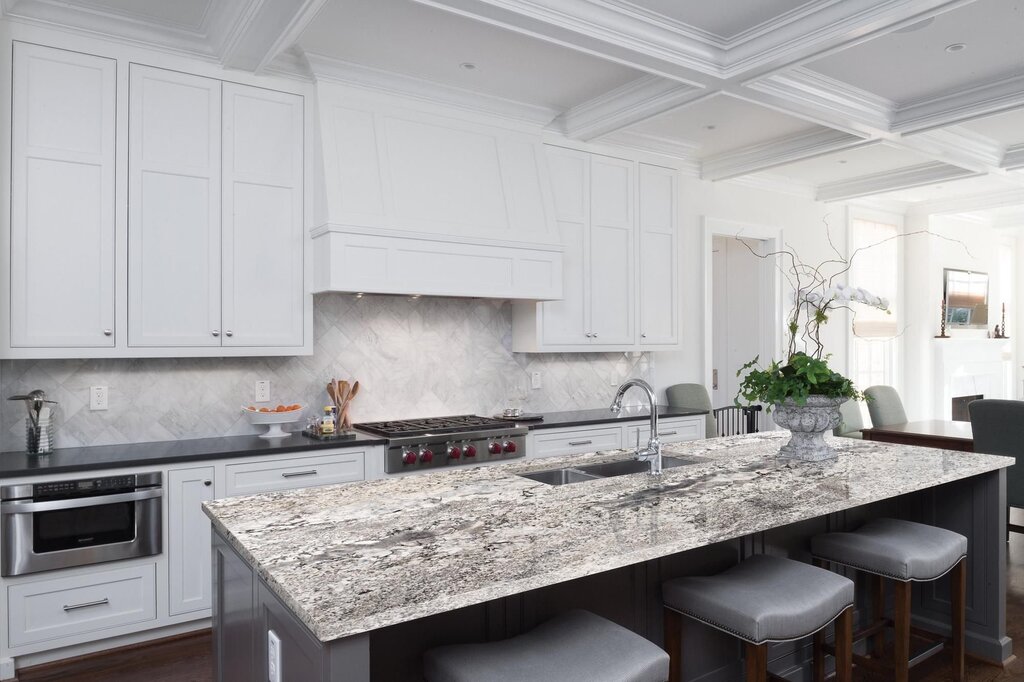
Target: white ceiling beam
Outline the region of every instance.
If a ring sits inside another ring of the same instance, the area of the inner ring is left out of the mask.
[[[713,95],[702,88],[687,85],[657,76],[649,75],[629,82],[622,86],[572,108],[560,115],[552,125],[569,138],[587,141],[613,132],[656,116],[699,101]]]
[[[946,181],[976,176],[982,174],[956,166],[937,162],[869,175],[842,181],[819,185],[816,195],[818,201],[830,202],[928,185]]]
[[[921,213],[932,214],[957,214],[980,210],[988,210],[1024,204],[1024,188],[1019,187],[965,196],[921,202],[915,204],[914,210]]]
[[[838,151],[876,144],[877,142],[834,130],[816,130],[809,132],[795,135],[752,146],[733,152],[718,155],[704,159],[701,165],[701,177],[706,180],[722,180],[757,172]]]
[[[1003,159],[1000,164],[1001,168],[1009,170],[1021,168],[1024,168],[1024,144],[1018,144],[1009,147],[1005,150]]]
[[[1024,75],[1019,75],[1010,78],[983,84],[954,93],[902,105],[896,109],[891,127],[892,132],[907,133],[918,132],[946,126],[1024,106]]]
[[[221,63],[228,68],[234,68],[256,73],[262,72],[277,56],[292,46],[325,4],[327,0],[251,0],[230,30],[224,41],[221,51]]]
[[[966,169],[988,173],[997,172],[1004,157],[1004,148],[996,141],[963,128],[952,127],[947,129],[937,129],[913,135],[893,138],[887,143],[892,146],[925,155],[937,161],[960,166]]]

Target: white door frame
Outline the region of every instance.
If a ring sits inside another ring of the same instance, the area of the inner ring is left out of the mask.
[[[725,220],[702,215],[702,247],[704,318],[704,381],[709,390],[712,385],[713,361],[713,339],[712,260],[713,240],[714,236],[742,237],[764,241],[767,252],[781,251],[785,245],[782,229],[769,226]],[[760,281],[769,294],[760,298],[760,329],[773,329],[774,333],[761,340],[760,358],[763,364],[780,358],[783,339],[782,275],[773,261],[765,260]]]

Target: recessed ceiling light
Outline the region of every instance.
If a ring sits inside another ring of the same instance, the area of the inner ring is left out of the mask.
[[[459,64],[459,67],[464,70],[471,71],[477,68],[476,64],[469,62],[464,62]]]
[[[847,160],[843,159],[841,159],[837,161],[839,162],[837,163],[842,164],[846,164],[847,162]]]
[[[959,52],[963,50],[967,47],[965,43],[953,43],[945,47],[945,51],[951,53]]]
[[[707,125],[705,126],[704,126],[706,130],[712,131],[716,129],[717,126],[715,125]]]

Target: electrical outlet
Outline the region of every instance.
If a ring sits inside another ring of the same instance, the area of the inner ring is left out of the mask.
[[[540,389],[542,386],[542,377],[540,371],[535,371],[531,373],[531,383],[532,389]]]
[[[268,653],[268,678],[269,682],[282,682],[281,665],[281,642],[279,636],[272,630],[268,630],[268,645],[267,649]]]
[[[258,403],[270,401],[270,380],[260,380],[255,382],[254,401]]]
[[[92,386],[90,389],[90,396],[89,403],[91,411],[100,411],[108,409],[108,386]]]

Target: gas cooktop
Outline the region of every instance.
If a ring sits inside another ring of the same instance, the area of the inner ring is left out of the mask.
[[[363,431],[385,437],[395,437],[454,433],[487,429],[506,429],[509,423],[505,420],[474,415],[459,415],[442,417],[372,422],[353,425]]]

